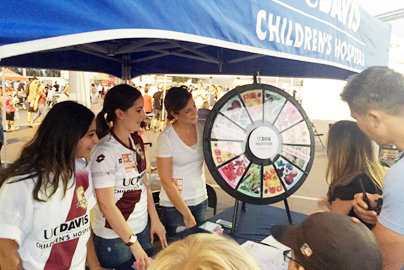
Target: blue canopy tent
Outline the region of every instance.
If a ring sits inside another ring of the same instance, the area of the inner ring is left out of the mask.
[[[303,1],[283,0],[220,1],[208,0],[180,1],[176,0],[166,1],[150,0],[146,1],[124,0],[117,1],[105,0],[73,0],[65,1],[43,0],[39,1],[29,0],[20,1],[2,0],[0,17],[0,66],[65,69],[70,70],[103,72],[127,79],[143,74],[167,73],[194,74],[231,74],[250,75],[259,68],[261,75],[274,76],[333,78],[343,79],[370,66],[388,64],[390,26],[372,17],[356,4],[355,0],[307,0]]]

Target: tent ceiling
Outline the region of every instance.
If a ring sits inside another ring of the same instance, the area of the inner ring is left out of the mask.
[[[151,0],[143,1],[124,0],[112,2],[108,0],[40,1],[29,0],[20,2],[11,0],[3,0],[0,20],[0,64],[4,66],[34,67],[103,72],[126,79],[140,75],[153,73],[210,74],[231,74],[250,75],[259,68],[261,75],[276,76],[344,78],[369,66],[386,64],[388,57],[390,27],[371,16],[358,7],[355,1],[339,1],[327,11],[318,6],[319,1],[272,0],[236,1],[197,0],[184,2]],[[45,9],[47,16],[43,16]]]
[[[229,74],[252,75],[254,71],[259,70],[261,75],[274,76],[310,77],[331,78],[345,78],[350,75],[352,71],[332,66],[312,63],[308,66],[306,62],[259,54],[182,41],[165,39],[119,39],[65,47],[3,59],[1,63],[6,66],[17,66],[45,68],[54,68],[70,70],[99,71],[124,78],[131,78],[142,74],[159,73],[168,73],[193,74]],[[83,58],[86,62],[85,69],[82,65]],[[42,59],[48,59],[45,63]]]

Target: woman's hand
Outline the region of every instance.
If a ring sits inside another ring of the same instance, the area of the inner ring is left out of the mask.
[[[159,219],[154,221],[151,221],[150,228],[150,234],[151,242],[154,242],[154,234],[156,234],[159,238],[161,245],[162,248],[164,249],[168,246],[166,238],[166,232],[165,228]]]
[[[187,215],[183,216],[184,218],[184,223],[187,229],[189,229],[197,225],[196,221],[194,217],[190,211]]]
[[[131,251],[136,260],[137,264],[137,269],[141,270],[143,269],[147,269],[147,268],[151,263],[148,256],[141,246],[139,242],[137,241],[136,243],[130,246]]]
[[[371,224],[375,224],[377,223],[378,215],[376,211],[367,209],[369,208],[365,201],[363,199],[363,193],[357,193],[359,194],[355,194],[353,202],[353,207],[356,214],[365,222]],[[383,197],[380,195],[376,194],[372,194],[366,193],[367,196],[372,208],[376,207],[377,203],[376,202],[377,199]]]

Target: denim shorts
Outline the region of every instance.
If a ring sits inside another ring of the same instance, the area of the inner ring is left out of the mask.
[[[93,239],[94,244],[96,253],[99,261],[102,267],[111,269],[122,270],[128,269],[129,270],[133,270],[132,266],[135,259],[131,252],[130,247],[126,246],[124,242],[119,238],[111,239],[107,239],[99,237],[94,234]],[[142,247],[149,256],[152,251],[153,246],[150,239],[150,224],[148,223],[144,230],[137,235],[138,240]]]
[[[188,206],[188,207],[195,218],[197,225],[189,229],[186,230],[183,217],[179,211],[174,207],[162,207],[162,220],[168,235],[170,241],[173,241],[184,238],[189,235],[194,233],[198,233],[198,226],[204,222],[206,217],[208,203],[207,199],[201,203],[195,206]]]

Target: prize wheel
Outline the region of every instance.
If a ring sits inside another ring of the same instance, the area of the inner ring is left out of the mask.
[[[254,204],[271,204],[285,199],[296,191],[304,182],[311,168],[314,156],[314,136],[311,123],[303,110],[293,97],[282,90],[269,85],[253,84],[238,87],[228,93],[217,102],[210,113],[205,125],[203,140],[204,155],[207,166],[215,180],[229,195],[244,202]]]

